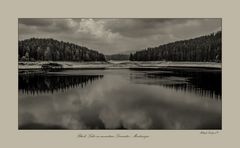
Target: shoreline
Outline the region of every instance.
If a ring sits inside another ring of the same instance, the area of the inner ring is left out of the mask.
[[[145,70],[155,70],[165,68],[178,68],[176,69],[183,68],[188,68],[215,69],[222,69],[222,63],[208,62],[175,62],[155,61],[117,61],[97,62],[64,62],[60,61],[54,62],[51,61],[51,63],[55,63],[62,64],[63,66],[63,70],[92,70],[97,69],[101,70],[110,69],[120,69]],[[18,71],[39,70],[41,70],[41,67],[43,64],[50,63],[50,61],[42,61],[40,62],[18,62]]]

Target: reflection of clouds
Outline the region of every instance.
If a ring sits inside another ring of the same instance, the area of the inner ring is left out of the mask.
[[[26,112],[28,113],[19,112],[18,124],[21,125],[25,123],[30,123],[36,121],[36,119],[33,114]]]
[[[117,128],[121,126],[120,124],[121,118],[120,120],[120,116],[116,110],[109,109],[106,108],[102,110],[101,111],[99,115],[99,117],[103,122],[105,126],[105,128],[111,128],[109,129]]]
[[[82,122],[76,118],[73,118],[75,117],[71,114],[66,114],[68,113],[64,114],[63,114],[60,122],[63,127],[68,127],[68,128],[70,127],[72,129],[83,129],[87,128],[84,123],[85,122]]]
[[[70,129],[100,129],[105,128],[114,129],[118,128],[135,129],[159,129],[163,128],[172,129],[192,129],[200,127],[204,124],[219,122],[221,118],[221,102],[207,98],[203,99],[193,94],[189,94],[178,92],[174,92],[170,89],[158,86],[152,86],[140,84],[135,84],[130,82],[126,79],[117,75],[105,75],[104,78],[93,82],[94,83],[83,88],[73,88],[66,92],[56,94],[47,96],[32,96],[29,98],[21,99],[19,109],[20,111],[19,118],[24,121],[19,124],[23,124],[31,121],[26,120],[24,116],[31,115],[35,121],[46,124],[57,124]]]
[[[145,129],[150,127],[152,123],[150,122],[152,122],[150,118],[146,116],[145,112],[140,111],[138,112],[129,112],[129,113],[127,112],[120,117],[122,117],[123,125],[125,128],[129,129],[136,128]]]
[[[129,111],[125,111],[109,109],[103,109],[100,113],[99,117],[103,122],[105,126],[105,128],[110,129],[118,128],[122,126],[123,128],[130,129],[145,129],[150,128],[151,124],[151,119],[148,117],[146,115],[143,111],[134,111],[136,112]]]

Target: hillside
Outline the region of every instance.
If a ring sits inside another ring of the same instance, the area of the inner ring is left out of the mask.
[[[113,54],[111,55],[106,55],[106,59],[109,60],[114,60],[118,61],[129,60],[129,55],[127,54]]]
[[[203,36],[192,39],[179,41],[167,44],[161,45],[157,47],[149,48],[133,53],[131,53],[129,59],[132,61],[182,61],[203,62],[221,62],[222,52],[221,54],[222,47],[221,43],[222,39],[222,33],[220,30],[219,32],[210,34],[210,35]]]
[[[78,45],[66,42],[54,40],[55,39],[49,39],[30,38],[32,39],[28,39],[21,41],[18,42],[18,55],[19,61],[105,61],[105,56],[102,54],[94,50],[88,49],[87,47],[83,47]]]

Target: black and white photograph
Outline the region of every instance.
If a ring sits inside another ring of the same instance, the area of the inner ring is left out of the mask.
[[[18,130],[222,130],[222,18],[18,18],[18,74]]]

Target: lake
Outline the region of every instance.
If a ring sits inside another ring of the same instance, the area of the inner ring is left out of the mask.
[[[67,70],[59,72],[19,74],[18,121],[19,129],[114,129],[222,129],[222,92],[221,69],[199,68],[163,68],[161,69],[117,69],[95,70]]]

